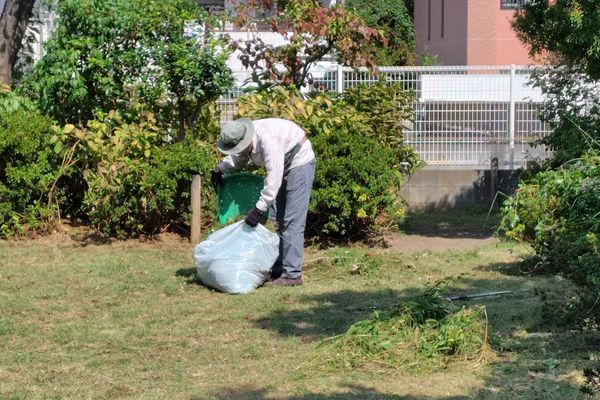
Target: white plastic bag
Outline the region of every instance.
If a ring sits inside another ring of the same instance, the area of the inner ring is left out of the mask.
[[[194,258],[198,276],[202,283],[208,286],[227,293],[247,293],[263,284],[269,276],[271,268],[277,259],[279,251],[279,236],[260,224],[255,227],[251,227],[242,220],[219,230],[211,234],[202,242],[195,247]]]

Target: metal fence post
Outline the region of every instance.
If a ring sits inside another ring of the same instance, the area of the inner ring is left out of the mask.
[[[338,65],[337,68],[337,74],[336,76],[337,80],[336,84],[337,82],[336,88],[338,93],[342,93],[344,89],[343,81],[344,81],[343,65]]]
[[[497,192],[499,190],[498,185],[499,180],[498,165],[498,157],[492,157],[490,167],[490,198],[491,206],[495,205],[494,204]]]
[[[514,169],[514,162],[515,140],[515,93],[516,91],[514,86],[515,82],[515,75],[516,69],[514,64],[511,64],[510,67],[509,107],[509,160],[509,169]]]

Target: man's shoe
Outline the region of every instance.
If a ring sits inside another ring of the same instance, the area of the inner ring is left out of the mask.
[[[270,285],[277,286],[295,286],[302,285],[303,283],[303,279],[301,276],[297,278],[287,278],[281,277],[270,282]]]

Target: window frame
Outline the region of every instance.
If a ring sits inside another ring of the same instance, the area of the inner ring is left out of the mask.
[[[500,0],[500,8],[503,10],[516,10],[522,8],[524,4],[525,4],[529,1],[527,0]]]

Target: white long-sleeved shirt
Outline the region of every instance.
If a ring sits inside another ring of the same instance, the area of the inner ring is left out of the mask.
[[[266,212],[277,195],[283,180],[284,170],[284,155],[289,151],[305,136],[304,130],[291,121],[276,118],[253,120],[255,131],[252,143],[252,150],[249,156],[231,155],[224,158],[218,166],[223,173],[227,173],[246,165],[251,161],[257,165],[265,167],[266,171],[265,183],[255,207]],[[306,164],[314,160],[315,156],[310,142],[307,138],[293,159],[289,169]]]

